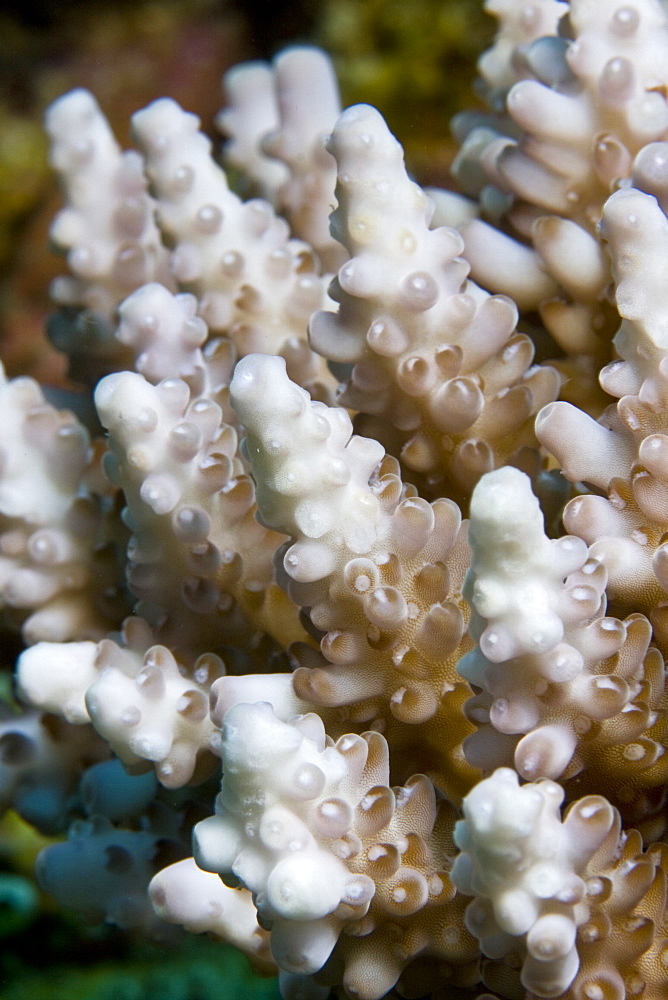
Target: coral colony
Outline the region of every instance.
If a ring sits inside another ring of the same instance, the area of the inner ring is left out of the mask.
[[[407,997],[597,1000],[666,1000],[668,993],[667,839],[668,458],[668,11],[658,0],[487,0],[499,35],[478,66],[488,109],[456,118],[458,193],[422,190],[406,173],[401,148],[376,109],[363,104],[340,111],[333,72],[325,54],[305,46],[231,71],[225,81],[228,108],[220,116],[227,162],[244,175],[248,201],[232,192],[196,117],[166,98],[133,117],[134,151],[121,152],[91,94],[74,90],[50,107],[47,126],[66,201],[51,230],[71,272],[55,282],[52,335],[93,397],[97,416],[55,409],[31,379],[4,380],[1,390],[0,574],[6,624],[23,635],[15,683],[25,710],[2,721],[2,800],[42,831],[69,836],[41,852],[37,875],[44,890],[85,917],[167,936],[170,923],[234,943],[264,975],[278,972],[285,999]]]

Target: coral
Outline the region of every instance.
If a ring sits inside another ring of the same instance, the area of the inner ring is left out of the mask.
[[[336,80],[324,52],[296,45],[267,62],[235,67],[224,79],[229,106],[218,116],[229,174],[217,162],[197,116],[165,97],[133,115],[133,150],[122,152],[93,96],[80,89],[59,99],[46,116],[65,201],[51,232],[71,271],[52,288],[60,311],[50,330],[70,366],[70,388],[58,395],[25,377],[0,380],[0,597],[7,658],[16,653],[15,702],[6,683],[0,735],[0,804],[15,820],[53,838],[36,861],[40,888],[84,919],[186,948],[187,931],[234,945],[263,977],[278,974],[284,1000],[412,998],[495,1000],[664,1000],[668,989],[667,826],[668,495],[665,286],[668,252],[668,28],[660,0],[489,0],[500,34],[478,65],[484,107],[455,121],[461,193],[425,189],[407,173],[401,147],[378,110],[362,103],[340,112]],[[20,932],[38,918],[20,882],[2,884]],[[186,976],[169,993],[210,994]],[[132,995],[162,990],[145,976]],[[419,16],[406,49],[422,36]]]
[[[449,227],[428,228],[432,209],[429,199],[405,174],[402,150],[375,109],[356,105],[340,116],[328,145],[338,164],[337,207],[331,218],[332,231],[347,248],[352,259],[340,268],[329,292],[340,305],[338,313],[318,312],[310,319],[310,339],[315,348],[332,361],[354,363],[353,372],[339,401],[370,418],[361,423],[365,433],[386,436],[388,424],[397,430],[387,443],[429,494],[465,498],[481,474],[510,461],[521,449],[534,445],[532,415],[558,395],[559,375],[547,366],[532,366],[533,348],[529,339],[515,334],[516,308],[505,296],[489,296],[467,279],[468,267],[462,258],[463,242]]]
[[[602,796],[590,796],[572,803],[561,822],[559,812],[564,790],[550,780],[519,786],[516,772],[503,768],[475,787],[464,802],[464,819],[457,824],[454,840],[461,849],[450,874],[457,889],[476,898],[466,910],[466,926],[480,941],[483,954],[496,960],[513,952],[522,963],[521,982],[531,997],[588,996],[629,997],[645,982],[642,969],[657,960],[646,952],[649,912],[657,914],[660,927],[665,899],[665,844],[643,855],[639,836],[634,830],[619,848],[619,817]],[[497,987],[499,970],[490,965],[487,970],[489,986]],[[655,980],[664,987],[668,979],[665,966]],[[619,934],[628,936],[621,949]]]
[[[8,380],[0,369],[0,453],[2,460],[2,479],[0,486],[0,604],[20,627],[28,644],[41,640],[63,641],[105,634],[123,600],[119,587],[115,542],[125,543],[124,531],[115,525],[114,495],[99,471],[100,451],[91,448],[87,431],[71,412],[57,410],[47,402],[38,384],[29,378]]]
[[[60,250],[67,253],[68,266],[76,278],[62,278],[52,292],[55,300],[63,304],[87,307],[97,315],[112,319],[116,308],[132,288],[150,281],[166,268],[167,256],[154,223],[152,202],[147,193],[141,161],[133,151],[121,152],[105,119],[91,94],[78,89],[50,106],[45,125],[51,139],[51,164],[62,178],[68,197],[68,206],[57,214],[51,229],[51,238]],[[116,198],[100,202],[99,189],[116,193]]]
[[[127,506],[123,517],[132,531],[128,552],[127,583],[139,601],[136,610],[159,628],[161,637],[198,656],[224,642],[256,644],[258,624],[285,644],[304,635],[272,577],[272,556],[284,538],[260,526],[254,518],[254,489],[236,454],[237,436],[234,428],[223,422],[221,406],[207,397],[192,398],[187,382],[178,378],[164,379],[155,387],[137,373],[119,372],[100,381],[95,395],[99,416],[111,435],[104,465],[110,480],[122,487]],[[192,630],[184,631],[186,608],[192,615]]]
[[[592,547],[592,553],[608,566],[610,596],[619,607],[633,607],[651,616],[659,645],[665,653],[668,639],[665,617],[666,577],[663,541],[666,526],[665,479],[661,455],[665,440],[665,343],[661,305],[663,286],[661,263],[668,237],[667,220],[654,197],[634,189],[623,189],[610,198],[605,207],[601,229],[611,253],[617,305],[622,322],[613,342],[619,357],[601,371],[601,385],[620,402],[608,408],[597,423],[562,401],[545,409],[537,422],[537,434],[544,445],[558,457],[567,478],[585,480],[608,497],[592,495],[573,500],[563,514],[567,529],[582,536]],[[565,428],[580,442],[567,457],[561,448]]]
[[[458,670],[479,692],[464,708],[480,728],[464,744],[467,758],[486,770],[506,759],[528,781],[540,777],[596,787],[620,808],[627,822],[635,826],[650,818],[649,790],[664,787],[668,778],[668,758],[663,751],[665,699],[664,664],[658,649],[649,646],[652,636],[649,621],[638,613],[622,621],[605,615],[606,566],[591,555],[583,539],[568,535],[552,541],[544,536],[541,511],[525,474],[509,467],[485,476],[473,493],[469,536],[473,556],[463,591],[472,607],[470,631],[479,645],[459,661]]]
[[[455,896],[446,868],[445,847],[452,836],[452,809],[442,809],[439,824],[433,787],[424,776],[415,776],[402,788],[390,789],[387,743],[378,733],[367,733],[365,737],[345,736],[329,747],[319,717],[308,714],[288,725],[277,720],[268,704],[234,706],[224,717],[221,746],[226,768],[215,815],[197,825],[194,832],[195,859],[201,868],[233,876],[252,891],[261,923],[271,925],[271,951],[282,970],[301,976],[319,971],[327,961],[343,963],[342,985],[352,996],[373,1000],[382,997],[395,983],[408,963],[422,953],[459,966],[475,962],[476,948],[461,925],[462,899]]]
[[[158,916],[168,922],[178,924],[194,934],[210,933],[220,940],[233,944],[247,954],[256,970],[268,974],[275,973],[276,966],[269,949],[268,933],[257,924],[257,913],[250,892],[246,889],[234,889],[227,886],[216,876],[201,869],[192,858],[186,858],[161,870],[151,881],[149,888],[150,900]]]
[[[621,6],[614,3],[572,2],[555,32],[536,39],[522,50],[518,61],[523,71],[507,92],[501,117],[481,124],[474,114],[459,120],[458,134],[466,137],[458,168],[469,194],[476,190],[490,220],[474,219],[461,227],[473,278],[491,291],[512,294],[523,309],[539,309],[544,324],[558,345],[572,358],[557,364],[573,382],[587,380],[579,389],[573,385],[567,398],[598,417],[606,402],[596,385],[597,370],[611,359],[609,342],[619,320],[605,299],[610,270],[595,233],[607,197],[632,178],[634,158],[665,133],[668,111],[664,95],[668,30],[664,6],[656,0]],[[505,35],[519,7],[493,5]],[[512,232],[499,232],[490,223],[506,218]],[[514,273],[508,262],[522,259],[525,270]]]
[[[71,274],[56,278],[51,290],[52,298],[61,305],[77,311],[53,328],[57,345],[79,361],[75,373],[88,369],[89,379],[115,365],[122,367],[127,358],[119,340],[114,339],[115,313],[122,300],[135,288],[153,280],[169,281],[169,254],[161,242],[154,218],[154,204],[148,193],[141,160],[134,150],[122,153],[105,118],[92,95],[84,90],[74,90],[50,106],[46,119],[46,128],[51,140],[51,164],[58,173],[67,194],[68,204],[55,218],[50,233],[54,245],[66,255]],[[85,361],[79,358],[83,336],[98,359],[98,371],[91,371],[90,354]],[[105,190],[107,197],[100,199],[99,190]]]
[[[245,448],[258,481],[258,507],[262,522],[290,534],[292,542],[281,555],[289,596],[306,610],[311,627],[320,638],[320,657],[309,646],[293,649],[300,665],[293,674],[293,690],[305,703],[337,710],[335,727],[365,723],[386,732],[387,727],[426,724],[432,740],[441,744],[439,783],[455,799],[467,790],[475,775],[462,759],[460,744],[468,729],[463,718],[454,723],[468,690],[458,681],[453,667],[469,643],[465,634],[467,614],[461,596],[462,570],[468,555],[459,511],[452,501],[442,499],[430,504],[405,487],[377,441],[353,435],[347,411],[311,402],[304,390],[287,379],[281,359],[252,354],[238,364],[230,389],[232,403],[246,430]]]
[[[158,219],[162,232],[174,246],[170,266],[177,281],[197,293],[203,318],[214,332],[228,334],[242,356],[254,350],[291,355],[301,352],[299,376],[321,394],[326,394],[332,380],[320,358],[312,354],[305,343],[304,328],[312,311],[325,305],[325,284],[317,271],[312,249],[301,241],[290,239],[288,227],[267,202],[255,198],[244,203],[229,189],[225,174],[210,157],[211,141],[198,130],[199,120],[168,99],[161,99],[133,117],[133,133],[145,156],[146,171],[158,200]]]
[[[304,46],[285,50],[277,56],[270,69],[264,64],[250,64],[232,69],[223,80],[230,105],[218,116],[217,125],[229,138],[225,157],[245,174],[286,218],[293,233],[308,242],[316,251],[325,269],[334,270],[346,257],[345,250],[330,232],[326,221],[333,202],[336,166],[325,146],[325,139],[341,112],[337,81],[330,60],[321,50]],[[250,132],[245,128],[249,109],[259,119]],[[288,169],[276,175],[281,160]],[[244,104],[243,110],[235,108],[237,99]],[[249,108],[247,95],[252,95]]]

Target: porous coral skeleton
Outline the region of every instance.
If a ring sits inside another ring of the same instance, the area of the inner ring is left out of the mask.
[[[665,1000],[668,989],[666,799],[668,752],[664,655],[668,654],[668,445],[665,280],[668,269],[668,24],[660,0],[489,1],[500,35],[479,66],[489,111],[459,117],[457,173],[465,195],[424,191],[407,175],[400,146],[378,111],[364,104],[340,112],[331,66],[321,51],[295,47],[266,64],[235,68],[226,83],[229,106],[220,116],[231,163],[246,176],[248,201],[233,192],[194,116],[163,98],[133,118],[138,151],[121,154],[93,97],[79,90],[58,100],[47,117],[67,201],[52,231],[73,272],[53,289],[64,310],[54,328],[77,376],[93,389],[99,425],[56,410],[30,379],[0,383],[0,591],[7,627],[22,631],[16,690],[29,708],[0,722],[0,797],[43,831],[71,833],[39,859],[38,874],[46,890],[84,915],[151,930],[169,923],[232,942],[265,974],[278,970],[284,998],[436,996],[514,1000]],[[87,357],[83,328],[97,332]]]

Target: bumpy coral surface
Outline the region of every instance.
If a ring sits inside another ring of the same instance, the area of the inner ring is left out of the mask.
[[[145,166],[158,200],[157,218],[164,236],[175,245],[171,258],[171,269],[178,282],[194,290],[200,301],[201,311],[212,331],[228,334],[241,355],[257,350],[287,356],[300,355],[300,376],[325,396],[331,379],[322,361],[311,353],[305,342],[305,326],[312,311],[325,305],[325,283],[316,268],[311,247],[291,237],[286,223],[265,200],[252,199],[244,203],[229,189],[225,174],[210,157],[211,141],[198,130],[199,120],[168,99],[159,100],[133,117],[133,132],[145,156]]]
[[[663,724],[655,714],[664,704],[664,664],[658,649],[649,646],[652,636],[649,621],[638,613],[622,621],[605,615],[606,567],[589,553],[583,540],[571,535],[554,540],[545,538],[540,510],[525,474],[508,467],[484,477],[472,495],[469,537],[473,553],[464,591],[472,607],[471,631],[479,646],[460,660],[457,670],[481,691],[466,705],[467,714],[481,728],[465,742],[467,757],[485,769],[506,758],[526,780],[545,777],[601,789],[635,825],[648,818],[650,791],[666,784],[668,761],[663,749]],[[622,754],[622,769],[615,761]]]
[[[655,964],[658,957],[654,948],[645,953],[646,933],[655,930],[649,912],[657,915],[660,933],[665,896],[665,845],[642,855],[640,837],[635,831],[619,842],[619,817],[602,796],[589,796],[570,805],[562,822],[558,813],[564,790],[550,780],[519,786],[516,772],[499,768],[492,776],[479,784],[464,802],[464,818],[455,828],[455,841],[462,850],[452,870],[452,881],[463,892],[476,897],[466,910],[466,927],[479,939],[484,955],[497,959],[513,953],[508,971],[521,962],[521,982],[531,997],[626,997],[641,994],[648,984],[645,970]],[[489,964],[485,977],[489,985],[498,988],[501,970]],[[665,987],[665,964],[657,979]],[[620,933],[628,935],[624,947],[620,948]]]
[[[442,747],[441,765],[420,758],[420,767],[437,775],[442,788],[456,800],[476,777],[462,757],[461,742],[468,729],[459,709],[468,690],[458,680],[453,666],[469,642],[465,634],[467,616],[461,593],[462,569],[468,554],[459,511],[453,501],[439,500],[430,504],[405,488],[377,441],[353,435],[347,411],[310,402],[305,391],[287,379],[281,359],[253,354],[238,364],[231,386],[231,401],[247,431],[245,448],[259,482],[258,507],[263,522],[291,534],[292,542],[281,555],[289,595],[306,610],[311,628],[320,637],[320,657],[306,646],[293,650],[300,664],[293,674],[294,692],[306,703],[337,710],[336,726],[372,723],[383,731],[421,724]]]
[[[409,474],[417,474],[428,492],[462,498],[483,473],[504,464],[522,448],[534,445],[532,415],[556,396],[560,379],[551,368],[532,366],[533,348],[528,338],[516,335],[516,306],[504,296],[489,296],[467,278],[468,268],[461,256],[464,243],[449,227],[428,228],[433,207],[423,191],[406,177],[402,150],[375,109],[361,105],[347,110],[338,120],[328,144],[338,166],[336,195],[338,206],[331,219],[332,231],[348,250],[352,258],[340,268],[329,292],[340,305],[336,314],[317,312],[310,322],[311,343],[330,360],[355,363],[351,377],[339,401],[370,417],[361,423],[366,433],[375,433],[399,454]],[[387,437],[388,424],[395,428],[396,434]]]
[[[67,355],[78,392],[58,398],[25,377],[0,383],[0,607],[7,651],[17,652],[16,695],[0,721],[0,803],[46,834],[69,837],[41,853],[36,872],[42,888],[90,922],[104,920],[176,943],[185,930],[233,943],[264,976],[278,972],[284,1000],[446,997],[450,1000],[664,1000],[668,992],[667,837],[668,471],[666,284],[668,269],[668,27],[660,0],[489,0],[500,34],[479,65],[486,110],[465,113],[454,126],[462,145],[456,168],[463,192],[427,192],[407,174],[401,148],[376,109],[361,104],[340,112],[333,70],[324,52],[296,45],[267,63],[235,68],[224,83],[230,106],[220,115],[230,180],[195,116],[165,97],[134,115],[135,151],[121,152],[92,96],[79,90],[56,102],[46,118],[66,199],[52,232],[72,271],[53,288],[60,309],[51,334]]]
[[[114,527],[114,497],[99,473],[99,453],[91,449],[88,432],[71,413],[58,411],[48,403],[38,384],[27,377],[8,381],[0,370],[0,453],[2,457],[2,480],[0,486],[0,604],[21,627],[27,643],[43,640],[63,641],[104,634],[123,598],[115,593],[119,582],[114,554],[115,533],[123,541],[124,532]]]
[[[224,718],[221,745],[226,767],[215,816],[197,825],[194,836],[195,858],[201,868],[232,875],[252,891],[262,924],[271,927],[271,949],[281,969],[303,976],[320,970],[336,947],[336,957],[343,965],[343,986],[353,996],[374,1000],[388,992],[410,960],[423,953],[463,967],[475,959],[475,945],[461,926],[462,897],[456,897],[445,867],[448,858],[444,851],[451,835],[452,810],[442,812],[439,831],[434,790],[424,776],[415,776],[402,788],[390,789],[387,743],[378,733],[343,737],[328,746],[321,720],[309,714],[289,724],[278,721],[267,704],[233,706]]]

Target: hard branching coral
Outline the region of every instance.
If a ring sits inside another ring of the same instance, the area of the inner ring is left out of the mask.
[[[573,358],[558,365],[574,383],[589,373],[585,391],[569,397],[581,407],[601,413],[605,398],[596,393],[596,369],[610,360],[609,343],[617,318],[603,298],[610,275],[594,235],[606,198],[632,175],[634,159],[647,145],[663,138],[668,122],[668,105],[665,98],[668,33],[665,10],[658,0],[621,5],[614,1],[573,0],[553,36],[538,38],[513,57],[526,71],[506,95],[505,110],[513,125],[507,129],[478,128],[475,116],[460,123],[460,135],[472,128],[460,158],[466,177],[468,157],[473,157],[487,187],[482,198],[494,220],[505,214],[520,242],[478,218],[461,227],[474,278],[491,291],[513,294],[522,308],[540,308],[542,320],[561,349]],[[524,264],[521,274],[509,267],[511,259]],[[533,243],[534,255],[525,244]]]
[[[464,744],[468,759],[487,770],[505,758],[524,779],[550,778],[581,787],[585,770],[584,783],[597,788],[622,809],[625,819],[637,825],[651,815],[650,790],[661,789],[668,778],[668,756],[661,749],[666,736],[662,711],[657,719],[656,710],[665,709],[664,663],[657,649],[649,647],[652,631],[646,618],[635,614],[623,622],[605,615],[605,568],[590,556],[584,541],[569,535],[553,541],[544,536],[541,512],[525,475],[510,467],[484,476],[473,493],[469,537],[473,557],[463,592],[473,607],[470,630],[479,645],[460,660],[457,670],[481,692],[465,706],[469,717],[481,726]],[[662,812],[664,802],[660,795],[653,812]]]
[[[228,139],[224,152],[226,160],[242,172],[289,222],[293,233],[307,242],[315,249],[325,270],[333,270],[343,262],[345,250],[329,232],[328,216],[333,207],[336,165],[325,147],[325,139],[341,112],[337,81],[330,59],[319,49],[303,45],[280,52],[270,66],[264,63],[248,63],[231,69],[222,80],[228,103],[217,118],[217,125]]]
[[[79,356],[75,374],[79,376],[90,371],[90,348],[94,350],[100,370],[123,366],[128,358],[113,337],[117,307],[131,291],[150,281],[170,282],[169,251],[163,246],[154,218],[154,204],[148,193],[141,157],[134,151],[122,152],[93,96],[81,88],[68,94],[51,105],[46,118],[46,127],[51,139],[51,163],[58,173],[67,194],[68,205],[55,216],[50,235],[57,248],[66,254],[71,275],[61,276],[53,283],[52,294],[56,302],[70,309],[83,310],[53,326],[54,337],[60,347],[76,358],[81,352],[80,340],[84,340],[89,352],[86,362]]]
[[[69,203],[55,218],[50,234],[57,248],[67,253],[68,265],[73,275],[59,278],[52,293],[57,302],[70,306],[83,306],[112,322],[117,307],[132,289],[167,274],[168,252],[162,244],[154,219],[154,205],[146,190],[147,184],[140,156],[135,151],[121,152],[107,122],[91,94],[77,89],[54,103],[47,114],[46,127],[52,141],[50,161],[65,185]],[[99,198],[100,188],[116,196],[108,200]]]
[[[192,780],[201,779],[216,766],[209,753],[217,750],[218,740],[208,713],[208,681],[224,670],[222,664],[212,653],[195,661],[191,677],[184,673],[168,648],[155,644],[143,648],[152,637],[142,635],[141,624],[139,628],[125,628],[127,648],[106,639],[98,646],[95,665],[98,674],[85,692],[86,706],[95,728],[107,741],[118,758],[132,771],[143,770],[145,760],[154,763],[159,780],[167,787],[179,787]]]
[[[41,888],[92,924],[104,921],[122,928],[142,929],[163,942],[178,941],[178,932],[167,926],[153,909],[146,890],[154,873],[187,856],[193,819],[188,810],[197,815],[197,792],[193,791],[189,809],[159,790],[153,771],[137,775],[128,774],[120,760],[114,757],[89,764],[87,769],[69,791],[68,805],[71,821],[65,841],[50,844],[39,853],[36,863],[36,874]],[[79,740],[95,735],[90,727],[77,727]],[[37,785],[34,798],[45,793]],[[100,747],[106,749],[104,742],[96,737]]]
[[[191,781],[201,780],[216,766],[210,755],[218,749],[217,732],[208,713],[209,685],[225,672],[224,663],[214,654],[201,655],[192,663],[178,663],[168,648],[157,643],[149,625],[142,618],[129,618],[124,622],[121,635],[107,638],[96,644],[91,642],[62,644],[39,643],[23,652],[17,664],[17,679],[19,690],[25,699],[78,725],[91,723],[131,773],[140,773],[153,765],[160,782],[166,787],[177,788]]]
[[[182,110],[175,102],[164,98],[133,116],[133,133],[145,156],[145,168],[157,200],[157,218],[163,234],[173,247],[171,267],[179,284],[194,292],[200,301],[200,311],[212,332],[229,334],[241,356],[259,350],[295,358],[295,374],[325,397],[332,388],[332,379],[321,360],[311,353],[305,343],[304,329],[312,310],[325,306],[325,284],[310,246],[290,237],[286,221],[276,216],[270,204],[257,198],[244,203],[229,188],[224,171],[210,158],[211,141],[199,130],[199,118]]]
[[[668,981],[665,959],[665,876],[661,866],[666,853],[664,844],[643,854],[638,833],[620,837],[619,817],[602,796],[590,796],[571,804],[562,822],[559,812],[564,790],[550,780],[519,786],[516,772],[502,767],[476,787],[464,801],[464,818],[455,828],[455,841],[462,850],[450,874],[457,889],[476,898],[466,910],[466,926],[480,941],[483,954],[497,960],[514,953],[516,961],[507,963],[508,972],[521,962],[521,982],[528,997],[560,997],[576,1000],[598,996],[618,1000],[639,994],[659,998]],[[504,983],[499,967],[488,962],[485,979],[493,989]],[[646,947],[656,931],[656,946]]]
[[[248,956],[256,970],[263,974],[271,974],[277,971],[269,949],[269,933],[258,925],[257,914],[250,890],[227,887],[219,877],[198,867],[193,858],[186,858],[163,869],[152,878],[149,887],[149,896],[155,912],[162,920],[180,925],[192,933],[208,933],[239,948]]]
[[[575,805],[562,825],[558,809],[564,791],[551,781],[519,786],[516,772],[501,768],[468,795],[463,806],[465,818],[456,826],[455,839],[462,852],[457,858],[452,874],[456,886],[477,898],[466,910],[467,925],[480,939],[484,955],[498,958],[513,947],[518,936],[525,942],[527,951],[521,974],[523,986],[541,996],[560,996],[571,984],[580,964],[575,943],[578,921],[583,917],[575,911],[585,894],[584,874],[588,863],[612,827],[615,815],[604,799],[585,799]]]
[[[233,706],[224,718],[221,745],[225,771],[215,815],[195,827],[195,857],[201,868],[233,876],[251,889],[263,924],[271,927],[271,949],[281,969],[302,976],[323,970],[322,981],[329,982],[327,959],[339,976],[338,964],[343,963],[343,986],[351,996],[374,1000],[386,994],[412,959],[423,953],[464,969],[475,959],[476,948],[461,924],[462,898],[456,896],[447,873],[445,849],[451,841],[453,810],[444,807],[438,815],[432,786],[425,777],[416,776],[402,788],[388,788],[389,766],[386,740],[377,733],[340,738],[335,745],[327,741],[320,718],[308,714],[289,724],[278,721],[268,705]]]
[[[235,454],[237,438],[233,428],[222,422],[221,408],[211,400],[202,397],[191,400],[188,385],[181,379],[165,379],[154,387],[139,374],[126,372],[107,376],[96,389],[96,401],[101,420],[111,433],[105,467],[110,478],[122,487],[127,505],[125,518],[132,531],[129,550],[128,585],[139,601],[137,610],[182,648],[199,654],[228,639],[241,645],[258,643],[257,627],[264,620],[265,629],[284,642],[304,636],[292,608],[272,579],[272,555],[284,538],[259,526],[254,516],[254,488]],[[192,633],[184,633],[184,607],[192,613]]]
[[[273,68],[267,63],[259,60],[238,64],[226,72],[222,80],[225,105],[216,117],[216,126],[225,138],[224,154],[227,168],[240,171],[244,184],[257,196],[276,204],[278,190],[288,177],[287,166],[275,158],[267,156],[262,147],[263,138],[279,127],[279,113]]]
[[[665,605],[666,583],[663,542],[668,520],[665,500],[666,476],[662,460],[666,438],[665,340],[662,301],[664,295],[663,264],[668,243],[668,223],[654,197],[633,189],[620,190],[606,204],[602,226],[612,256],[617,305],[622,322],[614,342],[619,358],[601,371],[601,382],[606,391],[620,400],[597,423],[565,402],[556,402],[540,413],[536,426],[539,439],[558,459],[568,479],[582,479],[609,496],[589,495],[573,500],[564,511],[565,528],[590,543],[592,555],[607,567],[609,594],[617,607],[649,613],[663,652],[668,648]],[[574,443],[568,454],[561,444],[567,440]]]
[[[564,18],[527,44],[520,42],[503,61],[524,77],[510,87],[502,108],[520,132],[518,140],[510,128],[503,138],[493,136],[477,155],[490,183],[495,184],[517,204],[510,215],[519,232],[527,233],[533,219],[546,212],[568,218],[591,230],[600,217],[602,205],[620,179],[630,176],[634,156],[647,144],[662,138],[668,122],[668,109],[662,88],[665,83],[665,55],[668,38],[665,13],[660,0],[643,0],[625,7],[609,0],[599,3],[575,0],[568,5],[560,4]],[[518,15],[517,5],[506,5],[504,10],[490,4],[491,12],[500,14],[501,38],[515,34],[507,28]],[[528,19],[537,23],[542,12],[537,4]],[[487,76],[487,58],[480,60],[483,77]]]
[[[0,485],[0,605],[4,615],[20,625],[27,643],[43,640],[63,641],[105,634],[124,602],[119,587],[115,543],[125,544],[125,531],[115,525],[116,510],[114,496],[99,470],[99,451],[91,447],[88,433],[71,412],[59,411],[49,404],[37,383],[24,377],[8,381],[0,370],[0,452],[2,459],[2,479]]]
[[[467,728],[463,718],[453,723],[468,689],[458,681],[453,667],[467,645],[465,608],[461,596],[462,570],[468,555],[459,511],[452,501],[442,499],[429,504],[405,487],[377,441],[353,435],[347,411],[310,401],[305,391],[287,379],[281,360],[254,354],[238,364],[231,387],[231,401],[246,431],[245,448],[258,483],[258,509],[263,522],[292,536],[282,560],[289,595],[307,611],[310,624],[320,638],[320,655],[307,646],[294,651],[301,664],[293,675],[294,692],[307,703],[337,710],[338,725],[361,723],[385,730],[388,726],[427,723],[433,740],[446,741],[449,751],[436,780],[456,798],[475,777],[462,758],[460,745]]]
[[[508,91],[520,79],[529,75],[530,69],[527,64],[531,43],[539,39],[550,38],[557,34],[558,21],[568,11],[568,5],[560,0],[534,0],[530,4],[518,5],[512,0],[485,0],[485,10],[498,19],[498,30],[493,44],[478,60],[478,71],[485,85],[484,96],[489,105],[503,112]]]
[[[525,134],[519,144],[509,144],[493,162],[493,168],[516,199],[577,222],[589,228],[599,220],[602,206],[616,180],[629,176],[634,155],[646,144],[662,137],[668,123],[668,108],[662,88],[665,84],[665,58],[668,36],[664,9],[657,0],[642,0],[626,7],[611,2],[595,3],[590,0],[577,0],[570,4],[561,30],[563,65],[556,57],[556,44],[549,49],[553,59],[551,79],[523,80],[512,86],[506,100],[506,111]],[[569,33],[574,41],[568,44]]]
[[[340,402],[370,417],[361,425],[399,453],[403,464],[433,495],[466,496],[481,474],[508,462],[521,448],[534,445],[532,415],[558,393],[559,378],[552,368],[532,366],[533,348],[528,338],[515,332],[517,309],[505,296],[489,296],[467,279],[468,266],[461,256],[464,242],[449,228],[428,229],[432,206],[422,190],[406,176],[402,150],[377,111],[366,105],[348,109],[338,120],[328,145],[337,162],[337,208],[332,217],[332,231],[348,250],[352,258],[340,268],[329,292],[340,304],[337,313],[317,312],[310,322],[310,342],[330,360],[355,364]],[[394,428],[394,435],[387,435],[388,423]]]
[[[490,112],[466,113],[456,125],[463,193],[426,192],[406,174],[401,149],[377,110],[361,104],[340,113],[328,57],[310,47],[293,47],[268,64],[235,68],[225,83],[231,106],[220,118],[241,191],[268,199],[240,200],[195,117],[166,97],[133,118],[139,152],[121,153],[92,97],[78,90],[56,102],[47,119],[67,201],[52,231],[73,272],[53,290],[64,311],[51,333],[69,357],[81,404],[96,383],[86,427],[25,377],[0,384],[0,593],[4,627],[17,651],[16,696],[0,723],[0,802],[44,833],[71,835],[43,852],[37,870],[43,889],[82,915],[176,941],[185,929],[234,943],[263,975],[278,971],[284,1000],[407,998],[494,1000],[665,1000],[668,984],[666,796],[668,785],[668,628],[665,274],[668,266],[668,133],[666,8],[657,0],[490,1],[501,32],[479,67]]]
[[[208,339],[208,330],[203,320],[196,315],[197,301],[194,296],[186,294],[173,297],[164,286],[157,283],[144,284],[124,300],[119,311],[119,322],[116,334],[118,340],[132,348],[135,354],[134,369],[155,384],[177,371],[184,378],[192,379],[204,369],[205,363],[201,348]]]

